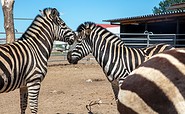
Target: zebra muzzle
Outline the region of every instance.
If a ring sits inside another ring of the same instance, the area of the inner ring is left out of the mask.
[[[67,54],[67,59],[70,64],[77,64],[79,62],[77,60],[73,60],[72,57],[72,51],[69,51]]]

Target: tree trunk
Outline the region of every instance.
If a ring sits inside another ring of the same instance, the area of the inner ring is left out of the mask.
[[[6,43],[11,43],[15,41],[15,36],[14,27],[13,12],[14,0],[1,0],[2,4],[2,6],[4,17],[4,27],[6,34]]]

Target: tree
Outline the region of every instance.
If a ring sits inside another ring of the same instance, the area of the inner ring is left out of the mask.
[[[170,10],[167,9],[173,4],[175,4],[185,2],[185,0],[164,0],[159,3],[159,7],[156,7],[156,5],[153,9],[153,12],[154,14],[159,13],[163,13]]]
[[[14,0],[1,0],[2,6],[4,17],[4,27],[6,34],[6,41],[7,43],[11,43],[11,42],[15,41],[15,36],[14,27],[13,12]]]

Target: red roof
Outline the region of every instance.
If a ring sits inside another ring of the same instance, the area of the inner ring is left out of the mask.
[[[105,28],[106,28],[119,27],[121,25],[116,25],[104,24],[97,24],[97,25],[102,27]]]

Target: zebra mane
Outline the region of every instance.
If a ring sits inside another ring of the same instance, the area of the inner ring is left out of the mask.
[[[27,38],[29,38],[24,35],[27,35],[27,31],[29,31],[29,29],[38,18],[44,18],[42,17],[47,16],[47,13],[50,13],[55,10],[56,15],[59,16],[60,16],[60,14],[57,10],[56,8],[46,8],[42,10],[40,10],[40,13],[42,14],[38,14],[34,19],[30,25],[22,35],[18,40],[22,40]]]
[[[85,22],[83,23],[78,26],[76,31],[78,32],[82,32],[81,31],[89,28],[93,26],[95,26],[97,25],[93,22]]]
[[[55,11],[56,15],[59,16],[60,16],[60,14],[56,8],[49,8],[51,7],[43,9],[43,11],[40,11],[42,16],[46,16],[47,14],[48,13],[52,13],[50,12]]]
[[[88,29],[92,29],[92,27],[98,27],[107,31],[109,32],[111,31],[109,31],[105,28],[102,27],[102,26],[95,24],[97,23],[91,22],[85,22],[81,24],[80,24],[77,29],[77,30],[75,31],[80,32],[83,30]]]
[[[29,26],[25,31],[20,38],[17,39],[19,40],[23,40],[29,38],[24,35],[27,35],[27,31],[29,31],[29,27],[30,29],[33,24],[37,19],[37,18],[41,17],[39,18],[43,17],[41,15],[37,15]]]

